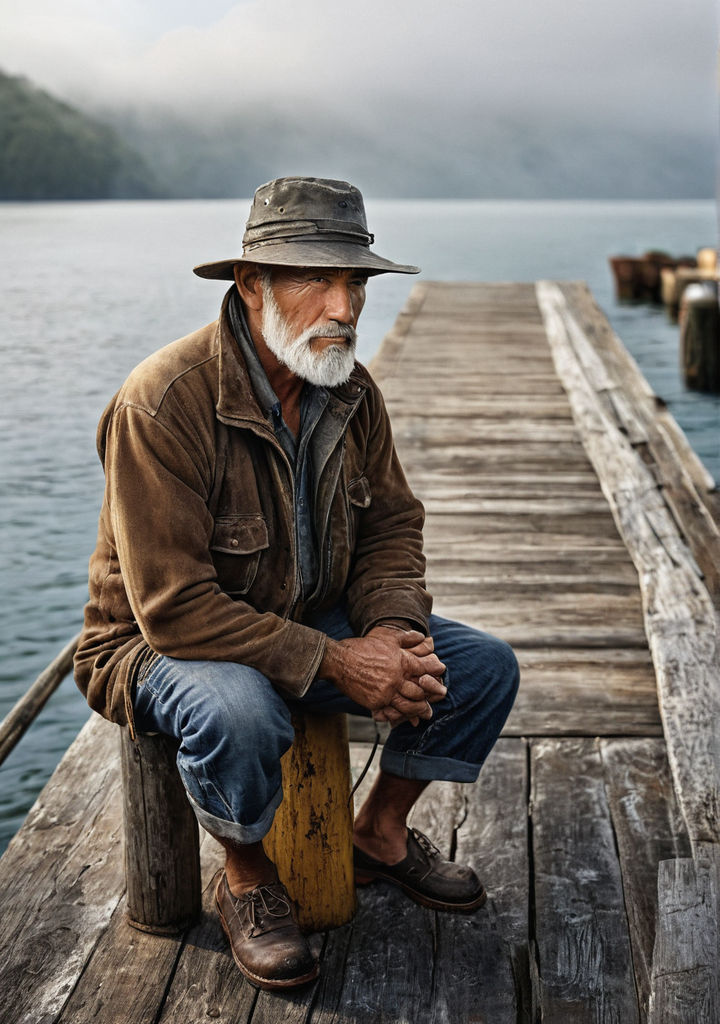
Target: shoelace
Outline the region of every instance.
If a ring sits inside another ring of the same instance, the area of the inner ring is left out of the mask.
[[[424,874],[420,875],[420,881],[424,881],[434,870],[433,860],[443,858],[439,849],[426,835],[414,828],[410,828],[410,832],[427,858],[426,862],[427,868]]]
[[[428,856],[432,858],[442,856],[439,849],[426,835],[414,828],[411,828],[410,831],[421,848]]]
[[[288,900],[282,893],[277,891],[271,886],[260,886],[241,898],[242,903],[249,904],[249,911],[251,934],[258,924],[258,916],[264,912],[267,916],[279,919],[290,913],[290,905]]]

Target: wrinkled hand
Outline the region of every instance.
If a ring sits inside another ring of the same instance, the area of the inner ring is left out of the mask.
[[[394,706],[390,705],[386,707],[373,712],[372,718],[379,722],[388,722],[392,727],[404,721],[408,721],[414,726],[418,725],[421,717],[429,719],[433,716],[431,706],[425,709],[426,713],[422,715],[409,716],[400,712]],[[407,637],[407,633],[394,627],[380,625],[369,631],[368,635],[376,634],[385,636],[392,641],[399,643],[398,635]],[[407,650],[420,657],[424,656],[434,651],[434,642],[432,636],[422,636],[421,642]],[[426,698],[429,702],[435,702],[441,699],[447,691],[443,684],[434,695]],[[442,676],[436,678],[442,684]],[[444,674],[445,665],[441,665]]]
[[[320,671],[321,675],[332,680],[340,690],[360,705],[369,709],[377,720],[393,723],[405,720],[418,724],[419,720],[432,718],[431,703],[443,699],[446,689],[441,681],[445,668],[434,653],[432,640],[417,631],[405,631],[379,626],[370,631],[365,637],[336,641],[328,640]]]

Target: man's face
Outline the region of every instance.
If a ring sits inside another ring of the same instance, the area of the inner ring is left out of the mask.
[[[273,268],[269,281],[267,275],[263,280],[262,334],[268,347],[282,363],[298,376],[315,385],[333,387],[346,381],[353,369],[356,341],[355,328],[365,300],[366,274],[354,269]]]

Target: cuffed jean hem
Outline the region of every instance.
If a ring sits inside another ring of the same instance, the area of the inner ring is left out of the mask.
[[[383,750],[380,762],[381,769],[392,775],[403,778],[428,781],[476,782],[482,766],[454,759],[417,754],[411,751],[401,752],[390,749],[386,746]]]
[[[253,825],[243,825],[217,816],[207,811],[199,805],[190,793],[186,790],[187,796],[199,824],[214,837],[228,840],[243,845],[259,842],[265,837],[271,828],[275,812],[283,799],[283,792],[280,786],[269,804],[259,819]]]

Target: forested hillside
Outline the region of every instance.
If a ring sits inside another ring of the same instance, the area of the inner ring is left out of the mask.
[[[109,198],[141,198],[157,196],[164,192],[144,160],[120,139],[113,129],[83,114],[32,85],[27,79],[0,74],[0,200],[94,199]]]

